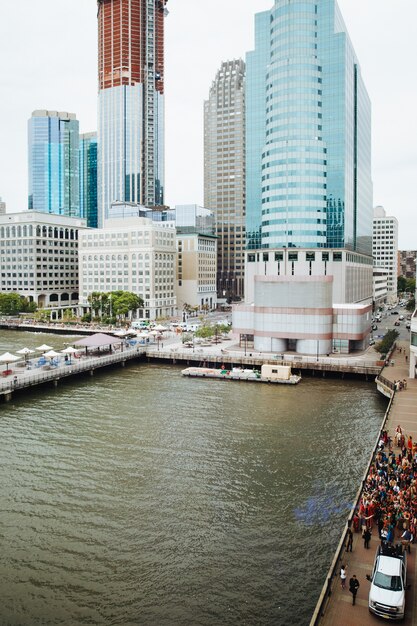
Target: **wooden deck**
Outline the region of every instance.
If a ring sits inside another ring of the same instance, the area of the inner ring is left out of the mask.
[[[345,530],[326,580],[318,605],[309,626],[364,626],[381,624],[382,620],[368,612],[368,597],[370,585],[365,576],[371,573],[376,550],[379,543],[377,529],[374,528],[369,550],[365,550],[360,533],[354,533],[353,551],[346,554],[344,546]],[[408,345],[400,343],[392,356],[395,365],[383,368],[382,376],[391,383],[398,380],[407,379],[407,389],[395,392],[386,416],[385,427],[393,439],[396,426],[400,424],[407,436],[412,434],[413,440],[417,440],[417,379],[408,379]],[[408,557],[407,576],[411,587],[406,593],[406,616],[402,623],[406,626],[417,626],[417,595],[416,590],[417,572],[416,545],[412,545]],[[347,579],[356,574],[360,584],[355,606],[352,606],[352,597],[348,589],[341,590],[339,574],[342,562],[347,565]],[[398,352],[401,346],[402,352]],[[328,597],[329,588],[331,592]]]

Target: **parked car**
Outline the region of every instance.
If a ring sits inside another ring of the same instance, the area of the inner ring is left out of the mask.
[[[394,324],[394,326],[400,326],[400,321],[398,320],[396,320]]]
[[[371,338],[370,340],[369,338],[369,345],[372,346],[375,344],[375,339]]]
[[[398,319],[400,320],[404,320],[404,315],[401,314],[401,316],[400,314]]]
[[[396,310],[391,310],[391,315],[398,315],[398,311]]]
[[[378,328],[379,327],[375,324],[373,324],[371,328],[372,328],[373,331],[376,331]]]
[[[368,603],[369,611],[376,615],[386,619],[397,620],[403,620],[405,613],[405,599],[407,568],[406,552],[400,544],[396,546],[389,545],[379,546],[376,552],[372,575],[367,577],[371,583]]]
[[[411,323],[409,322],[407,322],[405,326],[406,329],[410,330],[411,328]]]

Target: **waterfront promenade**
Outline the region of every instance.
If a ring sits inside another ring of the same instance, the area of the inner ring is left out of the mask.
[[[379,543],[377,528],[373,527],[370,549],[366,550],[360,533],[354,533],[353,552],[346,553],[343,546],[339,545],[340,555],[337,553],[332,567],[335,573],[329,572],[328,581],[331,586],[331,594],[327,605],[323,601],[324,615],[320,617],[320,610],[312,617],[311,626],[318,624],[322,626],[364,626],[381,623],[380,619],[369,613],[368,606],[368,597],[370,585],[365,576],[371,573],[376,550]],[[396,427],[400,425],[407,436],[411,435],[417,441],[417,379],[408,379],[408,345],[400,342],[391,357],[395,364],[384,367],[381,375],[391,383],[395,381],[407,379],[407,388],[395,393],[390,406],[385,427],[393,441]],[[417,571],[417,561],[416,557],[417,545],[413,544],[411,548],[411,552],[408,556],[407,579],[410,588],[406,593],[406,616],[403,622],[406,626],[417,625],[417,595],[416,591]],[[355,606],[352,606],[352,597],[348,589],[348,580],[355,573],[360,583]],[[347,586],[345,590],[341,589],[339,575],[341,563],[347,564]],[[400,450],[394,444],[394,449],[397,454]]]

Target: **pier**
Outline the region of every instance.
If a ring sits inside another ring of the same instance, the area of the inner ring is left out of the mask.
[[[347,525],[343,533],[310,624],[310,626],[364,626],[381,623],[381,619],[369,613],[368,606],[368,597],[370,585],[365,576],[371,573],[377,547],[380,542],[376,526],[374,524],[369,549],[365,549],[360,532],[354,532],[353,551],[348,553],[345,551]],[[400,424],[405,434],[413,437],[414,442],[417,438],[417,379],[408,379],[408,345],[400,343],[391,356],[393,364],[384,367],[377,381],[378,389],[391,398],[380,430],[387,430],[393,441],[396,426]],[[417,594],[415,589],[417,578],[417,564],[416,553],[417,547],[414,543],[408,556],[407,581],[411,588],[406,592],[405,626],[417,626]],[[359,504],[363,488],[380,439],[379,434],[350,515],[348,522],[352,522],[355,507]],[[348,580],[355,573],[360,583],[355,606],[352,606],[352,597],[348,589]],[[345,591],[341,589],[339,574],[342,563],[347,566],[347,583]],[[407,388],[400,391],[394,391],[394,381],[407,380]],[[398,529],[396,529],[395,542],[399,539]],[[395,443],[393,449],[398,453]]]
[[[57,366],[47,365],[37,368],[21,368],[17,367],[13,370],[13,374],[0,381],[0,398],[6,401],[10,401],[18,392],[49,383],[54,386],[58,386],[59,382],[72,377],[87,374],[93,375],[96,370],[118,365],[125,366],[126,362],[143,358],[146,352],[146,347],[141,345],[130,346],[116,352],[112,352],[108,354],[101,353],[93,355],[82,356],[81,358],[65,361],[62,359],[63,364]]]

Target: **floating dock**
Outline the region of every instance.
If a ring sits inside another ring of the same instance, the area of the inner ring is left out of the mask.
[[[217,379],[226,380],[233,380],[253,382],[273,383],[284,384],[296,384],[300,382],[302,376],[292,374],[290,368],[284,368],[288,371],[284,372],[280,371],[281,377],[278,376],[276,370],[278,369],[275,365],[275,369],[270,368],[268,371],[270,375],[266,375],[261,371],[252,369],[236,368],[230,369],[232,370],[201,367],[190,367],[182,370],[182,376]],[[284,369],[281,365],[278,370]],[[266,364],[262,368],[268,367]]]

